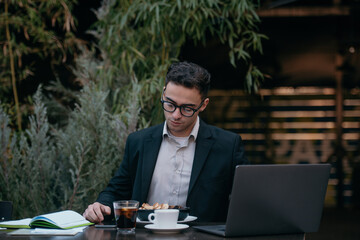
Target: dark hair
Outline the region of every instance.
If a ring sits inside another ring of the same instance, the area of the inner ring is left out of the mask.
[[[169,68],[167,73],[165,82],[165,86],[170,82],[175,83],[173,84],[181,85],[187,88],[194,88],[198,89],[200,93],[203,98],[207,97],[208,92],[210,87],[210,74],[207,70],[200,66],[196,64],[189,62],[178,62],[172,64]]]

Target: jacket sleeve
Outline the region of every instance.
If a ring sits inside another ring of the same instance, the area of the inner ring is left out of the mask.
[[[234,149],[233,158],[233,168],[234,170],[237,165],[246,165],[251,163],[249,161],[245,155],[244,145],[240,135],[237,135],[235,139],[234,144],[233,151]]]

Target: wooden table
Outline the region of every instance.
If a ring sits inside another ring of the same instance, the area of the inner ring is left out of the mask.
[[[91,226],[84,230],[84,232],[76,234],[75,236],[11,236],[6,233],[14,230],[0,230],[0,238],[5,240],[9,239],[14,240],[30,240],[36,239],[47,240],[51,239],[52,240],[69,239],[80,240],[84,239],[85,240],[185,240],[189,239],[194,240],[214,240],[225,239],[221,237],[201,232],[191,227],[191,226],[196,225],[211,225],[208,223],[189,223],[189,228],[179,233],[175,234],[154,234],[149,229],[145,229],[143,225],[137,226],[135,234],[125,235],[117,232],[116,228],[96,228],[95,226]],[[305,234],[294,234],[292,235],[261,236],[244,237],[234,238],[228,238],[234,240],[276,240],[305,240]]]

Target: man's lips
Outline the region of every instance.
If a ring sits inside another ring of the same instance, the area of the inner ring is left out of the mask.
[[[171,124],[176,125],[180,125],[182,123],[180,122],[179,122],[171,120]]]

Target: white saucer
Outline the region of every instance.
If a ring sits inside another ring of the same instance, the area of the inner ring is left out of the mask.
[[[194,221],[198,218],[194,216],[188,216],[183,220],[177,222],[180,223],[185,223]],[[137,219],[136,223],[143,224],[149,224],[152,222],[146,221],[141,221],[141,220],[137,218]]]
[[[152,232],[162,234],[171,234],[180,232],[180,231],[188,228],[189,226],[190,225],[182,224],[177,224],[175,228],[159,228],[157,225],[153,224],[152,224],[145,225],[145,228],[150,229]]]

